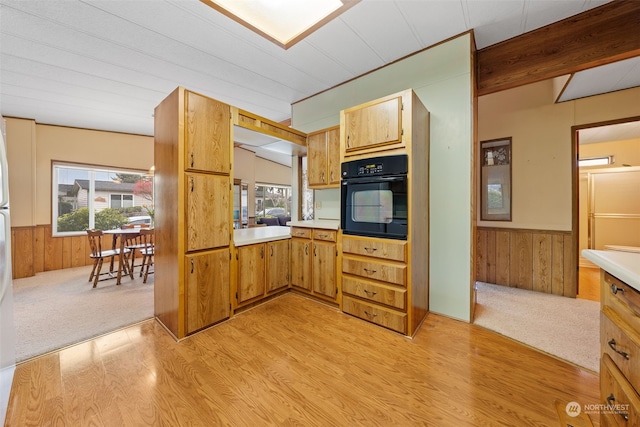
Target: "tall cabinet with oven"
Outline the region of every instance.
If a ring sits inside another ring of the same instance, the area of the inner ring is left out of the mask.
[[[343,312],[350,314],[409,336],[413,336],[427,314],[429,305],[429,113],[413,90],[410,89],[340,111],[340,136],[341,162],[399,155],[407,155],[407,236],[399,239],[350,235],[340,232],[340,245],[342,249],[341,265],[339,269]]]
[[[156,107],[154,132],[156,235],[154,292],[155,315],[177,339],[230,317],[231,311],[229,295],[232,221],[232,155],[230,106],[215,100],[179,87]]]

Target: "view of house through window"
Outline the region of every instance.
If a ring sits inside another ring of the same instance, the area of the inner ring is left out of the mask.
[[[291,216],[291,196],[292,192],[290,186],[280,186],[265,184],[256,184],[255,189],[255,219],[266,217]]]
[[[88,229],[99,229],[106,230],[118,228],[124,224],[131,223],[138,224],[143,223],[152,224],[154,219],[153,188],[153,177],[146,173],[88,166],[54,163],[53,168],[52,227],[54,235],[71,235],[84,233]]]

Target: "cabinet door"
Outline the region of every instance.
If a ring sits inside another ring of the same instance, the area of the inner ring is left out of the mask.
[[[186,225],[187,251],[192,251],[220,247],[229,245],[231,224],[229,211],[230,183],[228,176],[201,174],[186,174],[185,184],[186,188],[187,206]]]
[[[319,241],[313,241],[313,292],[319,294],[333,298],[336,296],[336,247],[335,243],[330,243]]]
[[[267,292],[269,292],[289,286],[289,268],[290,264],[289,253],[289,239],[267,243]]]
[[[367,104],[360,108],[355,108],[345,112],[345,145],[346,151],[350,151],[370,148],[376,146],[398,143],[402,141],[401,121],[402,97],[396,97],[387,100],[371,104]]]
[[[264,295],[265,291],[265,243],[250,245],[238,247],[238,283],[237,287],[238,297],[238,304],[252,299]]]
[[[307,140],[307,156],[308,182],[309,186],[318,186],[327,184],[327,157],[326,134],[325,132],[314,134],[309,136]]]
[[[209,172],[230,174],[230,106],[192,92],[186,91],[185,102],[185,170],[195,170]]]
[[[229,268],[230,251],[226,249],[185,256],[186,292],[186,323],[187,334],[218,322],[230,316],[230,308],[229,285],[230,281]]]
[[[306,239],[291,239],[291,284],[300,288],[311,290],[311,259],[310,255],[311,247],[311,241]]]
[[[327,146],[328,178],[328,184],[339,184],[341,177],[340,150],[340,128],[338,127],[327,132]]]

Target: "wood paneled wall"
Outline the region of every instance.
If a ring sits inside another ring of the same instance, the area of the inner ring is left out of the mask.
[[[39,272],[90,265],[92,261],[89,257],[90,249],[86,235],[62,237],[52,237],[52,230],[50,225],[40,225],[32,227],[12,227],[12,270],[14,279],[30,277]]]
[[[572,297],[576,297],[577,266],[573,256],[573,240],[571,232],[493,228],[478,227],[477,231],[476,252],[476,280],[501,285]]]

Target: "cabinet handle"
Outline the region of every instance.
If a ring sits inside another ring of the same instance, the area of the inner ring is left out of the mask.
[[[334,181],[334,176],[333,171],[330,171],[330,181],[334,182],[332,181]]]
[[[622,351],[617,349],[616,346],[616,342],[613,338],[607,342],[610,348],[618,354],[625,358],[625,359],[629,360],[630,357],[628,353]]]
[[[615,295],[619,291],[623,293],[626,291],[622,288],[618,287],[617,286],[614,282],[611,286],[611,292]]]
[[[368,296],[373,296],[377,294],[378,293],[374,291],[370,291],[365,289],[363,290],[367,295]]]
[[[195,273],[194,272],[194,262],[193,257],[191,260],[190,258],[191,266],[191,274]]]
[[[190,154],[190,159],[191,159],[190,163],[190,167],[193,168],[194,166],[194,154],[192,151]]]
[[[372,318],[378,317],[376,316],[378,315],[374,313],[370,313],[365,310],[364,312],[367,317]]]
[[[363,268],[363,269],[366,273],[371,274],[376,273],[376,270],[366,269],[368,268]]]
[[[264,246],[262,246],[261,249],[261,258],[264,258]]]
[[[611,393],[607,398],[607,403],[610,408],[615,408],[615,397],[613,393]],[[625,421],[629,420],[628,414],[624,412],[621,410],[614,409],[614,413],[616,413],[622,417]]]
[[[192,177],[191,176],[190,181],[191,186],[190,191],[193,192],[194,190],[194,178]]]
[[[350,135],[347,135],[346,145],[348,149],[350,146]]]
[[[317,257],[317,245],[314,244],[314,256]]]
[[[376,248],[364,247],[365,251],[369,253],[372,253],[376,251],[378,249]]]
[[[270,247],[270,256],[273,257],[274,255],[274,248],[272,244]]]
[[[309,255],[308,250],[308,244],[305,244],[305,255]]]
[[[321,179],[324,184],[325,181],[325,172],[323,171],[321,175]]]

